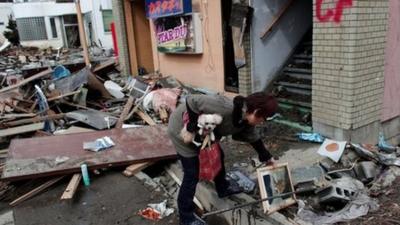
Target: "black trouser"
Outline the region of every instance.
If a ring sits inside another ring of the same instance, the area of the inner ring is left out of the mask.
[[[193,201],[195,194],[197,184],[199,181],[199,156],[187,158],[182,156],[178,154],[180,160],[182,165],[184,174],[181,186],[179,191],[178,198],[178,208],[181,221],[185,222],[189,222],[194,219],[193,214],[195,210],[195,206]],[[226,174],[224,164],[224,154],[221,149],[221,170],[214,179],[216,190],[219,193],[223,192],[229,185],[229,182],[225,178]]]

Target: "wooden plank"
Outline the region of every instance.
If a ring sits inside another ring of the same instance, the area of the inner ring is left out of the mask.
[[[138,75],[138,68],[137,53],[135,37],[134,24],[134,20],[132,10],[132,1],[128,0],[122,0],[124,5],[125,19],[127,39],[128,41],[128,48],[130,64],[131,73],[133,76]]]
[[[36,117],[28,119],[24,119],[16,121],[8,122],[3,123],[4,126],[8,127],[12,127],[21,125],[30,123],[34,123],[41,122],[47,120],[61,119],[62,118],[66,115],[64,114],[52,114],[54,115],[49,115],[41,117]]]
[[[0,154],[3,154],[8,153],[8,149],[2,149],[4,150],[0,150]]]
[[[122,128],[122,126],[124,122],[125,118],[129,113],[131,108],[132,108],[134,100],[134,97],[130,96],[128,99],[127,103],[126,103],[122,112],[119,119],[118,120],[115,127],[118,128]]]
[[[55,178],[49,181],[48,181],[34,189],[18,198],[13,201],[8,205],[12,206],[15,206],[23,202],[28,199],[29,199],[45,190],[46,189],[59,181],[65,177],[63,176],[61,177]]]
[[[176,152],[170,139],[167,134],[167,127],[163,125],[147,126],[139,128],[123,129],[115,129],[82,133],[44,137],[17,139],[13,139],[9,147],[9,155],[6,162],[6,168],[2,175],[2,179],[7,180],[19,180],[58,175],[66,175],[80,172],[80,165],[86,161],[90,170],[130,165],[136,163],[155,161],[165,159],[176,158]],[[95,153],[90,151],[83,150],[83,143],[95,140],[107,136],[114,140],[115,146],[109,149]],[[54,163],[56,158],[61,156],[68,159],[61,163]]]
[[[101,63],[98,65],[93,69],[93,73],[95,73],[110,66],[115,65],[116,63],[115,59],[110,59],[106,61],[102,63]]]
[[[18,83],[14,85],[4,88],[0,90],[0,93],[3,93],[8,91],[22,86],[32,81],[37,79],[42,78],[52,73],[52,69],[48,69],[39,73],[35,75],[25,79]]]
[[[294,0],[290,0],[279,12],[273,20],[270,25],[266,27],[264,31],[261,33],[260,37],[261,39],[265,37],[272,29],[275,25],[280,19],[289,7],[295,2]]]
[[[143,162],[145,163],[141,163],[133,164],[129,166],[123,171],[123,175],[127,176],[128,177],[134,176],[137,172],[139,172],[149,166],[153,164],[152,162]]]
[[[72,199],[77,189],[81,179],[82,175],[80,174],[74,174],[71,179],[66,189],[61,197],[61,201],[62,200]]]
[[[0,130],[0,137],[4,137],[19,134],[26,133],[43,129],[44,127],[44,122],[40,122],[42,123],[38,123],[27,125],[11,128]]]
[[[77,94],[81,92],[81,90],[77,90],[79,91],[73,91],[75,92],[68,93],[58,96],[47,99],[48,102],[64,98],[65,97],[66,97]]]
[[[34,113],[30,113],[22,114],[16,113],[18,114],[8,114],[2,115],[1,114],[0,119],[14,119],[21,118],[30,117],[34,117],[38,115]]]
[[[136,112],[136,114],[140,116],[141,118],[142,119],[147,123],[152,126],[156,125],[156,124],[152,118],[140,110],[138,109]]]
[[[75,0],[76,13],[78,21],[79,33],[81,47],[83,48],[83,54],[86,66],[90,66],[91,65],[90,62],[89,53],[87,43],[86,34],[84,26],[84,21],[82,15],[80,3],[80,0]]]
[[[72,127],[67,128],[69,129],[57,131],[52,134],[57,135],[62,135],[71,134],[87,132],[92,132],[96,130],[92,129],[91,129],[74,126],[70,126]]]
[[[169,115],[168,116],[168,111],[163,107],[161,107],[159,111],[159,115],[161,120],[165,123],[169,122],[168,121]]]
[[[136,47],[136,56],[137,64],[139,68],[145,68],[148,73],[154,72],[154,60],[153,55],[152,40],[149,21],[146,17],[145,6],[145,1],[131,1],[133,5],[133,18],[132,22],[134,30],[135,39]]]

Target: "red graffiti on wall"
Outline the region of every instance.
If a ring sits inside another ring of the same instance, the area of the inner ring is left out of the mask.
[[[322,22],[329,22],[332,18],[333,16],[333,21],[337,23],[340,23],[342,19],[343,11],[345,8],[349,8],[352,7],[353,3],[353,0],[338,0],[335,9],[327,9],[325,15],[322,14],[322,6],[323,0],[316,0],[316,15],[319,21]]]

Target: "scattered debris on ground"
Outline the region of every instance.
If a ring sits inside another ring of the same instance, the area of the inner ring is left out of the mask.
[[[40,201],[45,202],[47,193],[53,204],[78,198],[90,191],[108,170],[123,172],[122,178],[139,180],[161,193],[166,198],[146,199],[132,207],[131,215],[118,224],[127,224],[140,218],[141,224],[151,224],[158,220],[173,224],[177,221],[176,201],[182,174],[175,152],[166,133],[166,125],[170,114],[190,94],[213,94],[205,90],[189,87],[171,77],[164,77],[160,74],[151,74],[135,77],[125,76],[120,73],[115,59],[103,53],[94,57],[91,68],[85,66],[80,51],[69,49],[46,50],[9,48],[3,51],[0,60],[0,167],[3,175],[0,184],[0,205],[7,209],[14,206],[18,215],[22,214],[28,205]],[[221,144],[225,152],[227,178],[242,188],[244,193],[220,200],[209,182],[200,182],[194,201],[200,214],[222,209],[229,209],[208,220],[222,220],[229,224],[252,224],[248,221],[255,221],[259,224],[329,224],[338,222],[368,224],[376,223],[389,224],[400,217],[398,202],[400,195],[398,190],[400,170],[399,148],[389,144],[382,135],[378,146],[341,142],[327,139],[311,131],[309,110],[301,106],[295,106],[281,102],[280,114],[261,127],[260,131],[267,147],[275,156],[279,163],[286,163],[278,160],[287,157],[288,150],[315,147],[312,153],[327,156],[309,163],[288,164],[287,174],[273,171],[277,168],[265,168],[258,160],[250,145],[237,142],[228,137]],[[269,206],[280,211],[272,214],[267,211]],[[261,196],[273,198],[261,202]],[[295,124],[287,119],[297,117]],[[289,195],[294,200],[287,204]]]

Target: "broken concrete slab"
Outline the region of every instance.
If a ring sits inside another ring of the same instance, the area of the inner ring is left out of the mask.
[[[300,168],[307,166],[311,166],[317,163],[324,158],[318,154],[317,153],[318,150],[320,145],[316,145],[310,144],[310,147],[304,148],[294,149],[290,149],[290,150],[285,152],[284,155],[279,158],[278,163],[282,163],[286,162],[289,164],[291,169]]]
[[[354,168],[356,174],[358,179],[365,183],[372,181],[379,173],[379,168],[374,162],[370,161],[365,161],[357,164],[356,165]]]
[[[14,218],[13,211],[8,211],[0,215],[0,224],[3,225],[12,225],[16,224],[14,222]]]
[[[149,126],[149,127],[126,129],[120,129],[64,135],[22,139],[13,139],[9,148],[9,157],[6,162],[4,170],[2,175],[2,179],[11,180],[16,180],[54,175],[72,174],[80,171],[80,165],[85,162],[90,169],[95,169],[126,165],[143,162],[152,161],[176,157],[176,152],[167,134],[167,128],[164,126]],[[96,153],[84,150],[82,146],[84,142],[90,141],[104,136],[108,136],[117,144],[111,149]],[[57,158],[61,157],[69,159],[61,163],[57,163]]]
[[[225,219],[230,225],[238,224],[245,225],[257,224],[258,225],[294,225],[281,214],[279,213],[274,213],[268,216],[261,214],[256,214],[252,209],[244,208],[233,211],[226,212],[221,214],[221,217]],[[197,185],[196,196],[200,201],[206,210],[211,211],[218,209],[230,208],[236,205],[238,203],[228,198],[220,199],[217,195],[215,188],[211,187],[209,183],[201,182]],[[171,164],[169,168],[182,180],[183,173],[178,164],[174,163],[175,164]],[[235,195],[235,199],[242,199],[241,202],[250,202],[256,200],[245,194],[239,194]]]

